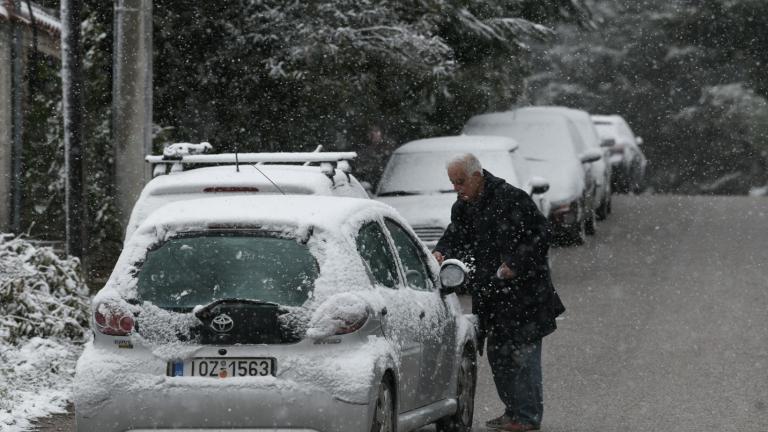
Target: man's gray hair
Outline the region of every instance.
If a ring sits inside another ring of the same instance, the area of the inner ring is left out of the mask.
[[[467,153],[456,156],[452,158],[447,162],[446,167],[457,166],[462,168],[467,175],[471,175],[476,172],[482,174],[482,166],[480,162],[475,155],[471,153]]]

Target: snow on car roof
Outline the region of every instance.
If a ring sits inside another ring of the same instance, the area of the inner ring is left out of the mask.
[[[187,200],[170,203],[153,212],[139,227],[137,233],[146,233],[161,227],[167,227],[175,231],[198,229],[205,229],[212,225],[233,224],[252,224],[295,227],[316,226],[330,231],[339,229],[350,215],[369,209],[375,209],[379,212],[389,213],[394,211],[387,206],[372,200],[365,199],[307,195],[267,195],[263,196],[225,196]]]
[[[446,152],[464,152],[471,151],[476,152],[500,150],[501,151],[514,151],[517,147],[517,142],[513,139],[499,136],[463,135],[458,136],[450,136],[422,139],[409,142],[399,147],[395,152],[398,153],[412,153],[441,151]]]
[[[201,190],[209,186],[224,186],[228,185],[239,186],[265,184],[273,188],[272,181],[279,186],[303,187],[318,190],[326,189],[332,185],[331,181],[323,172],[321,167],[315,166],[287,165],[261,165],[241,164],[238,171],[234,165],[207,167],[200,168],[159,176],[150,181],[145,188],[147,195],[159,195]],[[343,181],[346,182],[346,175],[337,169],[334,179],[344,177]],[[269,180],[264,175],[268,176]]]

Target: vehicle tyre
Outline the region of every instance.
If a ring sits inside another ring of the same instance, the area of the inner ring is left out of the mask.
[[[572,226],[561,232],[559,239],[560,244],[566,246],[578,246],[584,244],[586,240],[586,231],[585,226],[586,224],[584,220],[582,220],[576,225]]]
[[[584,228],[586,235],[594,236],[596,233],[596,223],[595,221],[596,217],[594,209],[586,219],[584,224]]]
[[[606,196],[601,202],[600,206],[595,210],[596,219],[601,221],[606,219],[609,212],[609,206],[608,199]]]
[[[391,381],[385,378],[380,385],[375,408],[373,419],[371,426],[371,432],[396,432],[395,421],[394,394]]]
[[[455,414],[441,419],[436,422],[436,432],[470,432],[472,428],[474,409],[474,403],[477,375],[477,364],[475,355],[473,350],[467,348],[464,352],[459,367],[457,383],[457,410]]]

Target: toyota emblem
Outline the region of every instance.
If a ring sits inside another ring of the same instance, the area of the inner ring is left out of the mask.
[[[234,327],[234,322],[231,317],[225,314],[220,314],[213,319],[210,326],[213,330],[219,333],[225,333],[230,331]]]

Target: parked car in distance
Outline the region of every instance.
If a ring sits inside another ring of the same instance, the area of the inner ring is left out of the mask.
[[[593,149],[601,152],[602,158],[590,164],[590,173],[594,178],[596,186],[596,203],[595,213],[597,220],[604,220],[611,211],[612,199],[610,154],[608,149],[603,143],[599,136],[589,113],[583,110],[557,106],[535,106],[515,109],[515,113],[531,113],[535,115],[552,116],[559,114],[566,116],[570,119],[581,137],[582,141],[587,149]]]
[[[580,244],[584,242],[586,234],[595,234],[596,185],[589,166],[602,158],[602,152],[585,146],[573,122],[563,115],[549,113],[542,115],[534,111],[515,111],[490,113],[474,116],[464,125],[464,133],[470,135],[493,135],[509,137],[517,141],[521,155],[529,162],[531,171],[535,175],[547,178],[550,187],[545,195],[551,204],[551,210],[548,216],[562,242]]]
[[[221,430],[410,431],[436,421],[438,431],[471,431],[476,373],[476,344],[474,316],[464,315],[454,289],[460,285],[467,268],[455,260],[441,268],[394,209],[371,199],[275,195],[267,196],[228,196],[171,202],[151,214],[130,237],[107,284],[92,298],[92,338],[77,363],[74,385],[74,402],[77,430],[105,432],[132,430]]]
[[[483,168],[530,194],[538,208],[546,216],[549,212],[549,201],[544,194],[549,186],[547,179],[531,175],[528,164],[519,153],[517,144],[513,139],[497,136],[445,136],[412,141],[397,148],[388,161],[374,198],[384,202],[398,210],[412,226],[422,241],[431,249],[435,246],[450,222],[451,207],[456,200],[456,194],[446,174],[446,164],[453,158],[461,154],[472,153],[479,159]]]
[[[369,198],[366,190],[350,172],[348,160],[356,157],[355,153],[310,152],[304,153],[239,153],[236,158],[234,154],[197,154],[186,151],[188,144],[180,143],[181,151],[166,151],[166,156],[149,156],[148,161],[154,164],[156,176],[145,186],[133,208],[126,230],[125,237],[126,242],[139,225],[152,213],[164,205],[172,202],[213,196],[293,194],[308,195],[318,195]],[[196,165],[200,168],[187,169]],[[300,165],[312,163],[320,165]]]
[[[592,118],[600,137],[609,145],[610,159],[613,169],[613,182],[614,190],[625,193],[630,192],[638,193],[643,190],[647,160],[640,147],[643,139],[635,135],[623,117],[616,115],[593,115]]]

